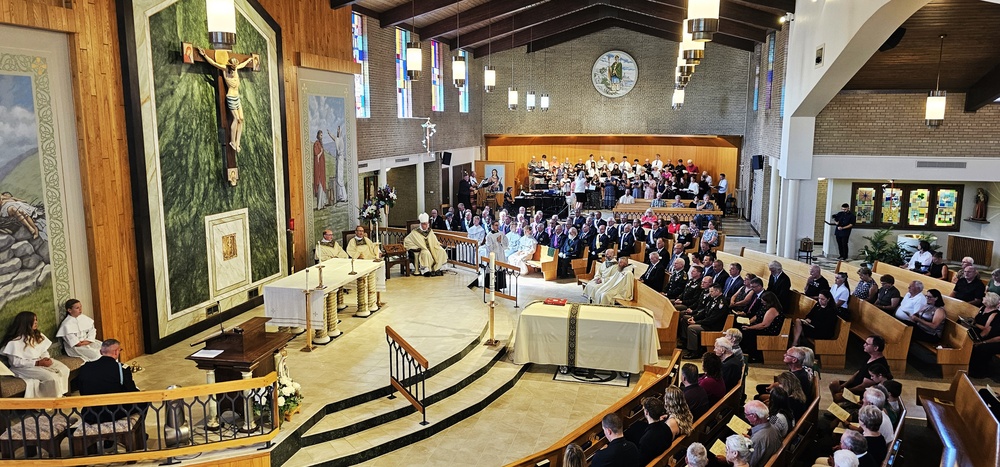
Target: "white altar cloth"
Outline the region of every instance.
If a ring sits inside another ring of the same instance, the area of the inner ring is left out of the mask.
[[[265,316],[273,319],[267,324],[277,326],[306,327],[305,299],[306,271],[302,270],[264,286],[263,291],[264,296]],[[359,274],[349,275],[351,268],[351,259],[334,258],[323,262],[323,282],[326,288],[321,290],[314,290],[310,295],[311,324],[313,329],[321,329],[327,327],[325,296],[348,284],[356,285],[356,280],[379,269],[381,263],[364,260],[354,260],[354,271]],[[319,270],[315,265],[308,269],[309,286],[315,288],[319,283]]]

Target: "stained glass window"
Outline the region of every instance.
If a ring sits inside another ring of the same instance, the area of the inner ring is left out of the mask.
[[[406,46],[410,39],[410,32],[402,29],[396,28],[395,54],[396,72],[396,80],[397,114],[398,118],[407,118],[412,117],[412,94],[411,85],[406,73]]]
[[[959,191],[952,189],[939,189],[937,192],[937,212],[935,218],[935,227],[951,227],[955,225],[958,214],[958,207]]]
[[[445,110],[444,105],[444,69],[443,71],[444,59],[442,56],[442,47],[440,43],[436,41],[431,41],[431,79],[432,101],[432,111],[441,112]]]
[[[961,202],[963,190],[962,185],[922,184],[885,184],[855,183],[851,186],[854,193],[852,201],[857,220],[856,225],[867,228],[879,228],[894,227],[905,229],[932,231],[958,231],[960,227]]]
[[[882,202],[881,211],[882,213],[881,222],[887,224],[898,224],[900,220],[902,190],[899,188],[884,188],[882,194]]]
[[[357,118],[370,118],[370,100],[368,49],[368,42],[366,22],[366,18],[358,13],[352,13],[352,37],[353,57],[355,62],[361,64],[361,73],[354,75],[355,83],[356,113]]]
[[[857,190],[856,201],[856,213],[857,223],[862,224],[866,224],[874,222],[875,216],[875,198],[876,194],[874,188],[860,188]]]

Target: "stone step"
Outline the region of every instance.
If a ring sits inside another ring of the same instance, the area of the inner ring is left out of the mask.
[[[398,396],[392,399],[382,397],[360,404],[348,407],[329,413],[304,433],[299,445],[304,447],[348,436],[406,416],[415,413],[416,409],[404,398]],[[427,396],[426,401],[428,407],[433,407],[450,396],[455,394],[488,372],[493,365],[505,355],[505,348],[479,345],[456,363],[429,377],[426,383]]]
[[[427,408],[427,425],[421,425],[422,415],[416,412],[366,430],[340,438],[311,445],[298,450],[285,464],[291,466],[336,466],[351,465],[366,461],[429,437],[469,417],[483,409],[512,387],[530,365],[517,365],[504,361],[497,361],[484,375],[454,394]]]

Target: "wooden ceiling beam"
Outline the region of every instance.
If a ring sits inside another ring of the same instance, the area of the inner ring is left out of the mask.
[[[494,53],[519,47],[527,44],[534,40],[538,40],[581,26],[598,21],[608,16],[613,8],[600,5],[595,5],[576,12],[534,25],[528,29],[515,32],[508,37],[497,38],[473,49],[474,57],[481,57]],[[463,35],[463,44],[466,39]]]
[[[377,20],[379,16],[379,13],[364,7],[355,3],[351,5],[353,12],[363,15],[367,17],[372,18]]]
[[[458,27],[467,27],[516,12],[516,11],[546,2],[548,0],[494,0],[474,7],[461,12],[459,19],[454,15],[425,26],[419,30],[421,38],[432,39],[455,32]]]
[[[796,0],[725,0],[728,2],[741,5],[760,10],[769,11],[776,14],[783,14],[787,12],[795,13]]]
[[[355,4],[359,0],[331,0],[331,9],[337,9],[341,7]]]
[[[411,0],[410,1],[381,13],[378,18],[382,28],[394,26],[412,19],[413,17],[423,15],[458,3],[459,0],[422,0],[418,2]]]
[[[965,107],[965,112],[975,112],[983,107],[996,101],[1000,96],[1000,63],[969,88],[966,94]]]
[[[720,7],[720,18],[730,20],[764,29],[775,29],[779,27],[779,15],[752,8],[739,4],[723,1]]]

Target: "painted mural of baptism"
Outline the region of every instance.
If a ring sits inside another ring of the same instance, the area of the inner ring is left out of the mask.
[[[344,149],[344,139],[342,135],[342,126],[338,126],[335,134],[329,130],[325,133],[333,140],[335,152],[333,154],[336,165],[335,193],[331,192],[328,185],[326,158],[326,152],[323,142],[323,130],[317,131],[316,140],[313,145],[314,181],[315,210],[319,210],[329,205],[347,201],[347,192],[344,180],[344,168],[346,156]]]

